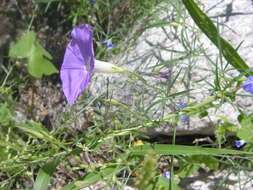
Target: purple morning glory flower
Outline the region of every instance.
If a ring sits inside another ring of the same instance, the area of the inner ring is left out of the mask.
[[[166,179],[169,180],[170,178],[170,172],[168,171],[164,171],[166,172],[163,172],[162,176]]]
[[[60,77],[62,81],[63,91],[67,99],[70,104],[74,104],[74,103],[79,96],[82,91],[88,86],[90,82],[91,74],[94,69],[94,63],[93,38],[93,32],[91,28],[88,24],[83,24],[74,28],[71,33],[72,40],[68,44],[66,49],[62,66],[61,65]]]
[[[170,78],[171,73],[172,75],[171,71],[164,71],[166,72],[161,72],[155,75],[154,76],[154,77],[162,79],[162,78],[167,79],[169,76]]]
[[[243,85],[243,89],[248,92],[253,94],[253,76],[249,76],[244,82]]]
[[[244,140],[236,140],[234,144],[237,149],[238,147],[238,149],[244,146],[246,143]]]
[[[105,48],[109,50],[115,48],[116,47],[112,42],[111,40],[106,40],[101,43],[103,44],[107,47]]]

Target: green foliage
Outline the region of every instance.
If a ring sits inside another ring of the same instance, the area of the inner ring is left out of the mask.
[[[218,31],[215,26],[207,15],[203,12],[201,10],[194,1],[195,0],[182,0],[182,1],[192,18],[203,33],[207,34],[206,35],[221,52],[225,58],[228,62],[229,63],[240,72],[245,74],[247,76],[253,75],[253,73],[249,71],[249,67],[239,55],[235,49],[225,40],[219,35]]]
[[[19,145],[16,145],[16,141],[18,141],[19,140],[14,138],[18,137],[14,134],[13,133],[9,127],[9,126],[13,124],[13,118],[12,113],[7,103],[0,103],[0,162],[3,161],[8,158],[8,156],[15,154],[17,149],[21,148],[20,147]],[[12,148],[15,147],[15,149]]]
[[[109,178],[107,177],[111,178],[114,173],[116,169],[117,168],[112,167],[109,167],[105,168],[101,168],[101,170],[95,173],[90,173],[85,176],[82,180],[79,180],[74,183],[75,185],[78,189],[86,187],[92,184],[94,184],[99,181],[104,179],[105,178]]]
[[[167,79],[161,79],[164,85],[156,86],[147,82],[146,76],[150,77],[159,73],[162,68],[178,67],[178,63],[185,61],[191,63],[184,77],[191,73],[191,68],[194,64],[194,57],[204,54],[211,63],[208,53],[201,47],[195,47],[184,32],[186,14],[180,1],[166,1],[173,9],[172,20],[158,20],[154,17],[149,17],[153,14],[152,8],[163,0],[152,1],[148,0],[101,0],[95,1],[95,7],[90,7],[89,1],[61,0],[34,0],[33,15],[30,21],[29,28],[37,28],[41,18],[51,14],[62,13],[62,24],[67,28],[64,34],[71,30],[70,27],[82,23],[90,23],[94,29],[97,57],[106,59],[109,54],[118,53],[119,49],[108,52],[101,42],[106,39],[111,39],[119,44],[132,29],[138,18],[146,17],[138,34],[147,29],[159,27],[170,37],[165,27],[171,27],[172,31],[182,30],[179,35],[175,36],[185,49],[179,50],[163,48],[173,55],[171,59],[160,61],[152,67],[153,73],[131,73],[131,78],[125,82],[137,91],[140,83],[153,92],[157,97],[146,105],[146,100],[150,95],[143,92],[139,94],[140,98],[130,106],[123,102],[117,100],[109,90],[109,81],[106,93],[102,93],[91,101],[87,96],[75,107],[63,106],[65,117],[56,119],[63,123],[48,126],[43,119],[37,119],[37,115],[31,120],[15,123],[15,101],[0,102],[0,187],[25,189],[25,182],[33,184],[34,175],[36,178],[33,189],[43,190],[55,185],[49,182],[55,176],[64,175],[67,179],[62,190],[75,190],[87,187],[98,182],[104,181],[108,187],[120,188],[129,183],[135,184],[138,189],[176,190],[180,189],[179,184],[181,178],[191,177],[201,169],[207,171],[220,170],[219,166],[226,168],[252,170],[252,151],[248,149],[242,149],[245,151],[231,150],[231,142],[226,142],[228,133],[236,134],[240,138],[252,144],[252,115],[241,114],[239,128],[223,116],[215,116],[220,119],[215,129],[215,136],[217,144],[208,144],[209,148],[205,148],[198,146],[187,146],[176,144],[177,132],[177,125],[183,125],[177,117],[181,114],[185,114],[188,118],[198,116],[202,118],[208,117],[210,108],[218,109],[223,103],[230,103],[236,108],[235,101],[244,73],[248,71],[248,67],[232,47],[220,37],[218,31],[211,21],[198,7],[192,0],[183,0],[190,14],[199,27],[221,51],[228,62],[243,73],[237,78],[225,78],[226,71],[219,67],[218,62],[212,62],[214,68],[215,81],[208,81],[211,87],[210,91],[212,95],[202,100],[197,100],[189,95],[194,89],[189,89],[189,78],[181,78],[182,71],[173,74]],[[37,78],[58,72],[49,60],[53,57],[38,43],[34,32],[28,32],[10,49],[9,56],[14,57],[20,57],[28,60],[27,68],[29,73]],[[4,75],[1,88],[6,96],[19,95],[14,99],[18,101],[26,89],[30,88],[29,84],[22,84],[25,89],[20,89],[20,83],[12,72],[17,68],[5,64],[0,74]],[[143,130],[161,126],[174,128],[172,144],[159,144],[170,142],[171,137],[162,137],[162,141],[150,139],[144,135]],[[190,100],[185,109],[177,110],[178,102],[185,99]],[[85,111],[84,117],[89,121],[83,123],[81,130],[70,126],[76,126]],[[186,85],[186,89],[178,92],[172,90],[178,83]],[[171,171],[171,179],[166,179],[161,174],[165,169]],[[93,108],[92,117],[85,115],[87,106]],[[164,108],[168,106],[174,107],[175,111],[167,113]],[[141,146],[137,146],[136,139],[144,139],[149,142],[140,141]],[[152,112],[153,108],[158,106],[159,110]],[[158,112],[163,114],[157,118]],[[51,21],[53,17],[47,17]],[[57,167],[59,162],[61,167]]]
[[[177,145],[157,144],[147,144],[145,145],[137,146],[132,149],[132,154],[137,155],[142,155],[146,154],[150,151],[154,151],[156,155],[214,155],[233,154],[253,154],[253,153],[249,152],[240,151],[234,150],[225,149],[209,148],[202,148],[198,146],[189,146]]]
[[[0,103],[0,127],[3,127],[11,125],[11,124],[13,120],[13,118],[11,117],[13,117],[8,104],[6,103]]]
[[[221,119],[221,124],[216,126],[215,131],[215,136],[219,145],[219,146],[226,141],[226,135],[229,133],[236,133],[237,131],[237,126],[236,126],[230,122],[229,123],[228,119],[222,116],[216,116]]]
[[[192,176],[195,172],[197,172],[200,167],[199,168],[198,164],[194,162],[195,163],[191,163],[180,161],[179,164],[180,168],[179,169],[176,173],[178,176],[184,178]]]
[[[39,170],[38,175],[34,184],[33,189],[36,190],[47,190],[48,188],[49,182],[50,184],[50,179],[51,179],[53,174],[54,174],[56,167],[59,163],[59,160],[54,160],[47,163]]]
[[[179,169],[176,173],[178,176],[184,178],[189,177],[196,173],[200,168],[202,168],[206,170],[217,170],[219,165],[219,161],[213,157],[204,155],[195,155],[187,157],[186,157],[183,159],[179,160],[179,164],[180,168]]]
[[[150,152],[144,156],[144,160],[141,164],[141,167],[137,170],[138,175],[136,180],[135,187],[138,189],[142,189],[151,190],[155,189],[160,190],[165,190],[169,189],[170,183],[171,182],[170,179],[167,179],[162,176],[162,174],[158,174],[156,170],[158,162],[156,155],[152,151]],[[178,190],[180,189],[177,185],[179,182],[180,181],[178,177],[176,176],[175,175],[172,181],[172,186],[174,190]]]
[[[31,166],[32,168],[34,163],[40,163],[45,160],[53,158],[60,148],[64,146],[45,130],[42,125],[34,122],[26,125],[24,124],[19,124],[12,122],[10,126],[0,126],[0,153],[1,157],[0,162],[0,167],[2,172],[0,176],[4,173],[11,177],[7,180],[0,183],[1,187],[4,183],[11,184],[11,183],[7,181],[15,181],[22,173],[25,177],[24,171],[28,171]],[[42,167],[40,171],[36,180],[34,189],[42,189],[46,187],[46,182],[47,184],[55,170],[53,164],[57,160],[53,160],[53,161],[49,163]],[[35,138],[40,138],[40,140]]]
[[[44,75],[50,75],[54,73],[58,73],[58,71],[53,64],[48,60],[52,58],[52,57],[36,40],[36,35],[35,33],[31,31],[23,35],[19,41],[10,49],[9,56],[14,57],[16,57],[27,58],[28,62],[27,65],[28,71],[33,77],[40,78]]]
[[[56,7],[65,7],[68,14],[62,19],[66,22],[71,23],[71,26],[75,26],[84,23],[90,24],[94,30],[94,35],[96,46],[95,50],[97,59],[108,57],[112,54],[118,54],[120,49],[118,48],[122,45],[118,43],[124,40],[126,35],[132,32],[131,27],[132,29],[137,20],[143,17],[150,17],[152,14],[152,8],[153,8],[164,0],[146,1],[148,0],[127,0],[129,1],[121,0],[94,0],[95,4],[92,8],[88,0],[83,0],[79,1],[73,0],[35,0],[34,2],[35,6],[39,7],[38,11],[43,15],[47,12],[62,11]],[[104,41],[104,40],[112,39],[112,42],[118,45],[113,50],[108,51],[102,43]],[[139,29],[142,31],[137,30],[133,36],[139,36],[144,29]],[[148,19],[143,20],[143,25],[147,25],[150,20]],[[42,18],[36,18],[39,20]]]
[[[155,170],[157,161],[153,153],[151,151],[149,154],[145,156],[145,160],[144,160],[142,168],[140,169],[140,173],[137,180],[135,185],[137,188],[138,189],[145,189],[150,190],[155,189],[155,177],[156,173]]]
[[[32,121],[30,123],[26,124],[20,124],[16,127],[22,130],[29,135],[34,137],[37,138],[44,140],[53,144],[60,144],[60,142],[56,141],[58,140],[54,138],[44,126],[39,123]]]
[[[198,164],[204,165],[205,166],[201,168],[206,168],[210,170],[217,170],[219,165],[219,164],[218,160],[213,157],[204,155],[195,155],[191,156],[185,159],[190,163],[197,164]]]
[[[253,115],[242,115],[241,118],[240,123],[240,127],[237,133],[237,136],[241,139],[245,140],[248,143],[253,143]]]

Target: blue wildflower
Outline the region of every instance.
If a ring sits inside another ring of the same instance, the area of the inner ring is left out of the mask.
[[[184,122],[190,121],[189,120],[189,118],[182,114],[178,116],[180,117],[179,118]]]
[[[249,76],[244,82],[243,85],[243,89],[248,92],[253,94],[253,76]]]
[[[106,40],[101,43],[103,44],[107,47],[105,48],[109,50],[115,48],[116,47],[112,42],[111,40]]]
[[[183,122],[185,122],[189,121],[189,118],[182,114],[180,114],[179,117]],[[186,104],[182,103],[180,105],[179,103],[179,108],[182,109],[184,109],[186,106]]]
[[[186,107],[186,104],[182,103],[180,105],[179,103],[179,108],[182,109]]]
[[[89,0],[90,6],[93,7],[94,7],[95,1],[96,0]]]
[[[234,144],[237,149],[238,147],[238,149],[243,147],[246,143],[244,140],[236,140]]]
[[[170,178],[170,172],[168,171],[164,171],[166,172],[163,172],[162,176],[166,179],[169,180]]]

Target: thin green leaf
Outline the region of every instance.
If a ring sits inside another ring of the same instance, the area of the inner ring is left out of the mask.
[[[50,182],[50,180],[59,162],[59,160],[54,160],[46,164],[40,169],[37,177],[33,187],[33,190],[47,190]]]
[[[188,54],[183,56],[182,56],[178,58],[167,60],[169,61],[165,61],[149,67],[146,69],[150,69],[155,68],[161,66],[161,68],[168,67],[170,67],[177,64],[177,63],[186,59],[188,59],[195,56],[196,55]],[[163,50],[167,50],[165,49],[163,49]],[[162,51],[162,47],[161,49]]]
[[[190,15],[197,25],[213,43],[220,50],[222,54],[228,62],[230,64],[236,69],[240,72],[245,74],[247,76],[253,75],[253,72],[247,72],[249,68],[249,67],[239,55],[235,49],[225,40],[219,35],[218,31],[215,26],[207,15],[203,12],[200,9],[194,1],[195,0],[182,0],[183,3],[188,11]]]
[[[148,106],[145,111],[146,112],[147,112],[153,107],[158,104],[160,104],[167,101],[172,98],[177,97],[181,95],[183,95],[191,91],[191,89],[189,90],[187,90],[171,94],[164,98],[158,99],[160,100],[155,101]]]
[[[196,146],[189,146],[177,145],[157,144],[154,145],[150,144],[146,144],[148,145],[135,146],[131,152],[136,155],[142,155],[146,154],[151,151],[153,151],[157,154],[162,155],[215,155],[234,154],[253,154],[252,152],[246,152],[242,151],[225,149],[211,148],[204,148]]]
[[[163,27],[169,25],[177,27],[183,25],[181,23],[173,22],[169,22],[161,21],[163,22],[159,22],[157,23],[151,24],[144,28],[144,30],[151,28],[158,27]]]
[[[117,169],[114,167],[109,167],[107,168],[102,169],[97,173],[90,173],[88,174],[81,180],[76,181],[63,187],[63,190],[74,190],[86,187],[96,183],[97,182],[101,180],[105,177],[111,176],[115,171]]]
[[[12,123],[13,119],[13,117],[10,109],[8,104],[6,103],[1,103],[0,106],[0,126],[8,126]]]
[[[131,112],[131,111],[128,106],[116,100],[111,98],[112,99],[105,99],[105,103],[106,102],[113,105],[121,107],[126,110],[130,112]]]
[[[74,183],[75,182],[73,182],[69,184],[64,186],[61,190],[77,190],[80,189],[76,187]]]
[[[18,128],[31,135],[35,137],[43,140],[46,141],[50,142],[54,144],[62,146],[60,142],[56,139],[55,139],[53,135],[49,133],[49,132],[44,126],[39,123],[32,121],[28,124],[21,124],[17,125],[17,129]]]

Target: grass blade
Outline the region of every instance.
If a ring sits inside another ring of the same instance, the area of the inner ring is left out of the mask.
[[[90,173],[85,176],[84,177],[83,179],[73,182],[72,183],[67,185],[63,187],[63,190],[76,190],[82,188],[87,187],[93,184],[94,184],[99,181],[103,180],[104,177],[107,177],[112,175],[116,170],[116,168],[114,167],[106,167],[108,168],[101,169],[100,172],[96,173]]]
[[[44,165],[39,171],[38,175],[34,184],[33,190],[47,190],[50,182],[50,180],[59,162],[59,160],[54,160]]]
[[[150,144],[146,144],[148,145],[135,146],[131,152],[136,155],[144,155],[150,152],[150,151],[154,151],[156,154],[161,155],[215,155],[234,154],[253,154],[252,152],[247,152],[235,150],[226,149],[210,148],[204,148],[196,146],[173,145],[161,144],[156,144],[154,145]]]
[[[208,16],[203,12],[201,10],[194,1],[195,0],[182,0],[182,1],[189,13],[192,18],[196,24],[205,34],[212,42],[221,52],[224,57],[228,62],[230,64],[241,73],[245,72],[246,77],[247,76],[253,75],[253,72],[249,71],[249,67],[244,61],[233,47],[225,40],[220,36],[217,29]]]

